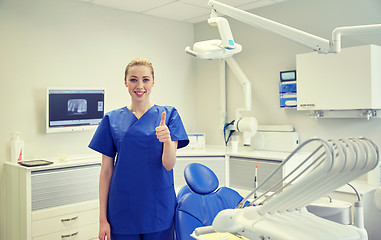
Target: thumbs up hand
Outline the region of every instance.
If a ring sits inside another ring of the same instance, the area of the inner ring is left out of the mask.
[[[165,142],[170,142],[171,140],[170,132],[166,124],[165,125],[166,116],[166,112],[163,112],[161,116],[161,121],[159,126],[155,129],[157,138],[160,142],[167,143]]]
[[[161,117],[160,127],[161,126],[165,126],[166,124],[165,123],[166,117],[166,113],[167,112],[163,111]]]

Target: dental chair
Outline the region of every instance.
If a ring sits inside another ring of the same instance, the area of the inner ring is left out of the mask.
[[[196,228],[211,225],[215,217],[221,210],[234,208],[242,201],[243,197],[239,195],[236,191],[227,187],[219,187],[219,182],[217,177],[212,170],[204,165],[197,163],[191,163],[184,168],[184,176],[187,184],[180,190],[177,197],[178,201],[175,214],[175,227],[177,240],[195,240],[190,235]]]

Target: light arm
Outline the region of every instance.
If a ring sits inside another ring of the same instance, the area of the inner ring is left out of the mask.
[[[344,35],[364,34],[381,32],[381,24],[375,24],[371,25],[351,26],[343,27],[339,27],[335,29],[332,33],[332,49],[331,51],[335,53],[339,53],[341,50],[341,36]]]
[[[235,48],[235,44],[234,41],[230,28],[228,21],[224,18],[220,17],[213,17],[209,19],[208,20],[209,25],[218,27],[219,33],[221,37],[223,47],[228,49]]]
[[[226,15],[236,19],[240,21],[253,26],[259,28],[269,31],[293,41],[322,53],[328,53],[330,49],[330,44],[329,40],[324,39],[308,33],[302,31],[276,22],[247,12],[216,1],[210,0],[208,5],[218,12]]]

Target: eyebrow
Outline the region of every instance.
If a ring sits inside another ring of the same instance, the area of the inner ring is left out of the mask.
[[[151,78],[151,76],[149,75],[145,75],[147,76],[141,76],[144,78]],[[133,75],[128,78],[137,78],[139,77]]]

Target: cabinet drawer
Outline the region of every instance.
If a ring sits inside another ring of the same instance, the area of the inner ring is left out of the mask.
[[[98,239],[98,224],[96,223],[94,224],[90,224],[80,227],[76,227],[66,230],[49,234],[32,238],[32,240],[83,240]]]
[[[32,221],[32,236],[34,237],[56,232],[64,231],[73,232],[72,235],[75,231],[74,230],[68,231],[71,229],[94,223],[97,225],[98,223],[98,215],[99,217],[98,209],[92,209],[90,210],[82,211],[59,215],[37,220]]]

